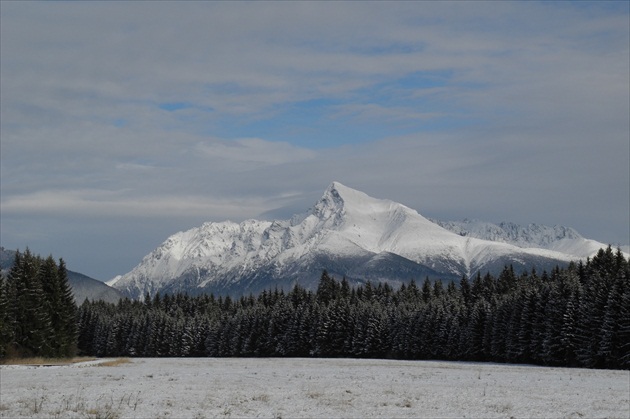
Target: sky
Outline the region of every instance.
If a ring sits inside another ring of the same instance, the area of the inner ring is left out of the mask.
[[[19,249],[66,259],[69,268],[104,281],[129,271],[169,236],[213,220],[284,219],[310,209],[332,181],[412,207],[424,216],[445,220],[477,219],[485,221],[570,226],[587,238],[614,245],[630,244],[630,2],[447,2],[39,2],[1,1],[0,12],[0,244],[8,249]]]

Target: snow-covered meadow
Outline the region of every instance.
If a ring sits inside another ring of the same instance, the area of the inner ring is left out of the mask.
[[[123,362],[106,363],[92,362],[62,366],[0,366],[0,417],[119,418],[288,417],[429,417],[521,417],[630,418],[630,371],[573,369],[475,363],[349,359],[300,359],[294,358],[248,359],[239,358],[159,359],[138,358]]]

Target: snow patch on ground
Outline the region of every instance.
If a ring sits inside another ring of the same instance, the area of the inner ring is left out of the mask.
[[[0,367],[0,417],[28,417],[121,417],[125,418],[170,417],[185,418],[222,417],[416,417],[590,417],[628,418],[630,414],[630,371],[573,369],[478,363],[344,359],[305,359],[291,358],[253,359],[245,358],[157,359],[137,358],[128,363],[110,367],[88,363],[51,367]]]

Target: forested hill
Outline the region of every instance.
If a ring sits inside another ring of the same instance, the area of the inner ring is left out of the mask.
[[[0,359],[9,358],[37,356],[52,357],[70,357],[76,353],[77,328],[77,309],[68,280],[68,273],[64,260],[60,259],[58,263],[50,256],[43,258],[30,252],[28,247],[24,253],[16,252],[12,265],[6,277],[0,272]]]
[[[420,287],[412,282],[396,290],[385,284],[351,287],[344,279],[337,281],[324,272],[315,293],[297,286],[287,293],[277,290],[235,300],[228,297],[172,295],[156,296],[143,302],[124,300],[116,305],[102,302],[84,303],[79,310],[79,349],[85,355],[108,356],[212,356],[370,357],[404,359],[434,359],[505,362],[602,368],[630,368],[630,260],[609,248],[600,250],[592,259],[548,272],[531,271],[518,274],[508,265],[499,276],[478,275],[471,279],[463,277],[459,285],[425,281]]]
[[[81,304],[86,298],[92,300],[102,300],[114,303],[119,301],[123,296],[119,291],[96,279],[90,277],[81,273],[67,269],[67,277],[74,299],[77,304]],[[0,246],[0,272],[7,277],[14,264],[16,255],[18,251],[6,249]]]

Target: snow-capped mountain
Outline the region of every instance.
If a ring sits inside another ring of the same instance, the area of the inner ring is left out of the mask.
[[[571,252],[540,248],[524,248],[502,241],[493,241],[460,234],[465,229],[453,233],[455,223],[447,229],[431,221],[404,205],[387,200],[376,199],[334,181],[318,202],[307,212],[284,221],[257,221],[206,223],[197,228],[175,234],[147,256],[130,272],[107,283],[130,297],[142,299],[146,294],[177,292],[243,295],[276,287],[288,290],[296,283],[308,288],[315,287],[323,269],[339,278],[345,276],[350,282],[385,281],[396,284],[414,279],[422,281],[425,277],[456,280],[465,274],[470,276],[479,271],[496,272],[511,263],[516,269],[529,269],[533,266],[546,270],[576,259],[591,250],[568,248]]]

